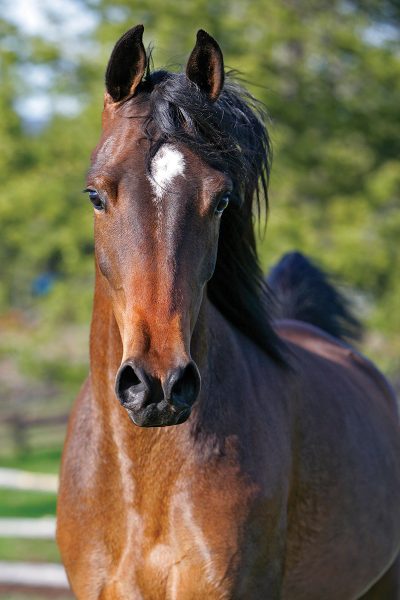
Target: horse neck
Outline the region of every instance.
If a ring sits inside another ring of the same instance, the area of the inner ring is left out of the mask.
[[[122,353],[122,343],[118,328],[113,312],[110,298],[108,294],[107,285],[96,266],[95,287],[90,337],[90,363],[92,386],[95,399],[100,402],[110,395],[110,390],[113,391],[115,375],[121,361]]]

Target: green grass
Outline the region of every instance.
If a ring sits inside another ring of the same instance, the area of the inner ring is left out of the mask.
[[[4,538],[0,537],[0,560],[15,561],[54,562],[61,563],[60,555],[57,547],[55,541],[51,540],[21,539],[23,538]]]
[[[55,515],[56,507],[56,493],[51,493],[5,489],[0,489],[0,517],[28,517],[37,518],[48,515]],[[38,540],[11,538],[0,538],[0,560],[15,561],[60,562],[60,557],[55,541],[51,540]],[[58,446],[53,448],[37,448],[23,455],[0,456],[0,466],[20,469],[36,472],[51,473],[58,473],[61,450]],[[39,596],[24,595],[19,592],[0,592],[0,600],[22,600],[29,597],[30,600],[34,600],[35,597],[39,600]]]
[[[62,448],[59,446],[51,448],[34,448],[25,453],[16,455],[16,454],[0,456],[0,466],[2,467],[13,468],[35,472],[46,473],[58,473],[61,458]]]
[[[4,489],[0,493],[0,517],[39,517],[49,515],[54,515],[56,510],[56,495],[51,493],[19,491]]]

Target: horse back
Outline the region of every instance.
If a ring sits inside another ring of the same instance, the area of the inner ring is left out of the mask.
[[[369,394],[375,394],[376,400],[387,405],[388,410],[392,411],[395,418],[399,420],[399,405],[393,389],[389,382],[370,360],[350,346],[342,341],[332,336],[318,327],[305,322],[289,319],[282,319],[276,322],[276,327],[279,334],[283,339],[295,345],[295,347],[303,349],[314,355],[345,368],[349,376],[367,389]]]

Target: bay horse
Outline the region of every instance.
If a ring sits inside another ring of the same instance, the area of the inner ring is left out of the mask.
[[[270,274],[270,285],[278,298],[274,303],[257,260],[252,208],[266,202],[271,150],[258,102],[225,74],[221,49],[213,38],[200,29],[184,73],[151,70],[142,40],[143,26],[130,29],[116,44],[108,63],[101,139],[93,153],[86,190],[94,207],[96,276],[90,343],[90,374],[79,395],[71,415],[63,455],[58,506],[58,543],[72,589],[78,600],[225,600],[335,600],[400,598],[398,559],[400,544],[400,438],[396,401],[388,383],[373,365],[342,339],[354,335],[357,326],[340,294],[308,259],[292,252]]]

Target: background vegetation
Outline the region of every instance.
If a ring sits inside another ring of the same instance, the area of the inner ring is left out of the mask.
[[[200,0],[184,2],[170,0],[67,0],[40,3],[45,25],[40,31],[29,31],[22,20],[14,19],[7,0],[0,18],[0,225],[0,336],[0,414],[49,415],[67,411],[87,368],[87,337],[92,295],[92,210],[81,192],[90,152],[99,137],[104,69],[114,41],[130,26],[143,22],[146,44],[153,42],[155,67],[183,65],[194,43],[196,30],[201,26],[217,38],[223,49],[227,66],[238,69],[252,92],[268,106],[275,155],[271,185],[271,219],[266,237],[259,244],[265,269],[284,252],[294,248],[306,252],[345,283],[368,330],[362,348],[394,379],[400,371],[400,209],[400,10],[398,0]],[[49,434],[40,431],[29,442],[24,455],[28,461],[29,444],[58,449],[63,432]],[[0,454],[10,456],[12,445],[1,435]],[[73,27],[65,15],[73,9],[76,16]]]

